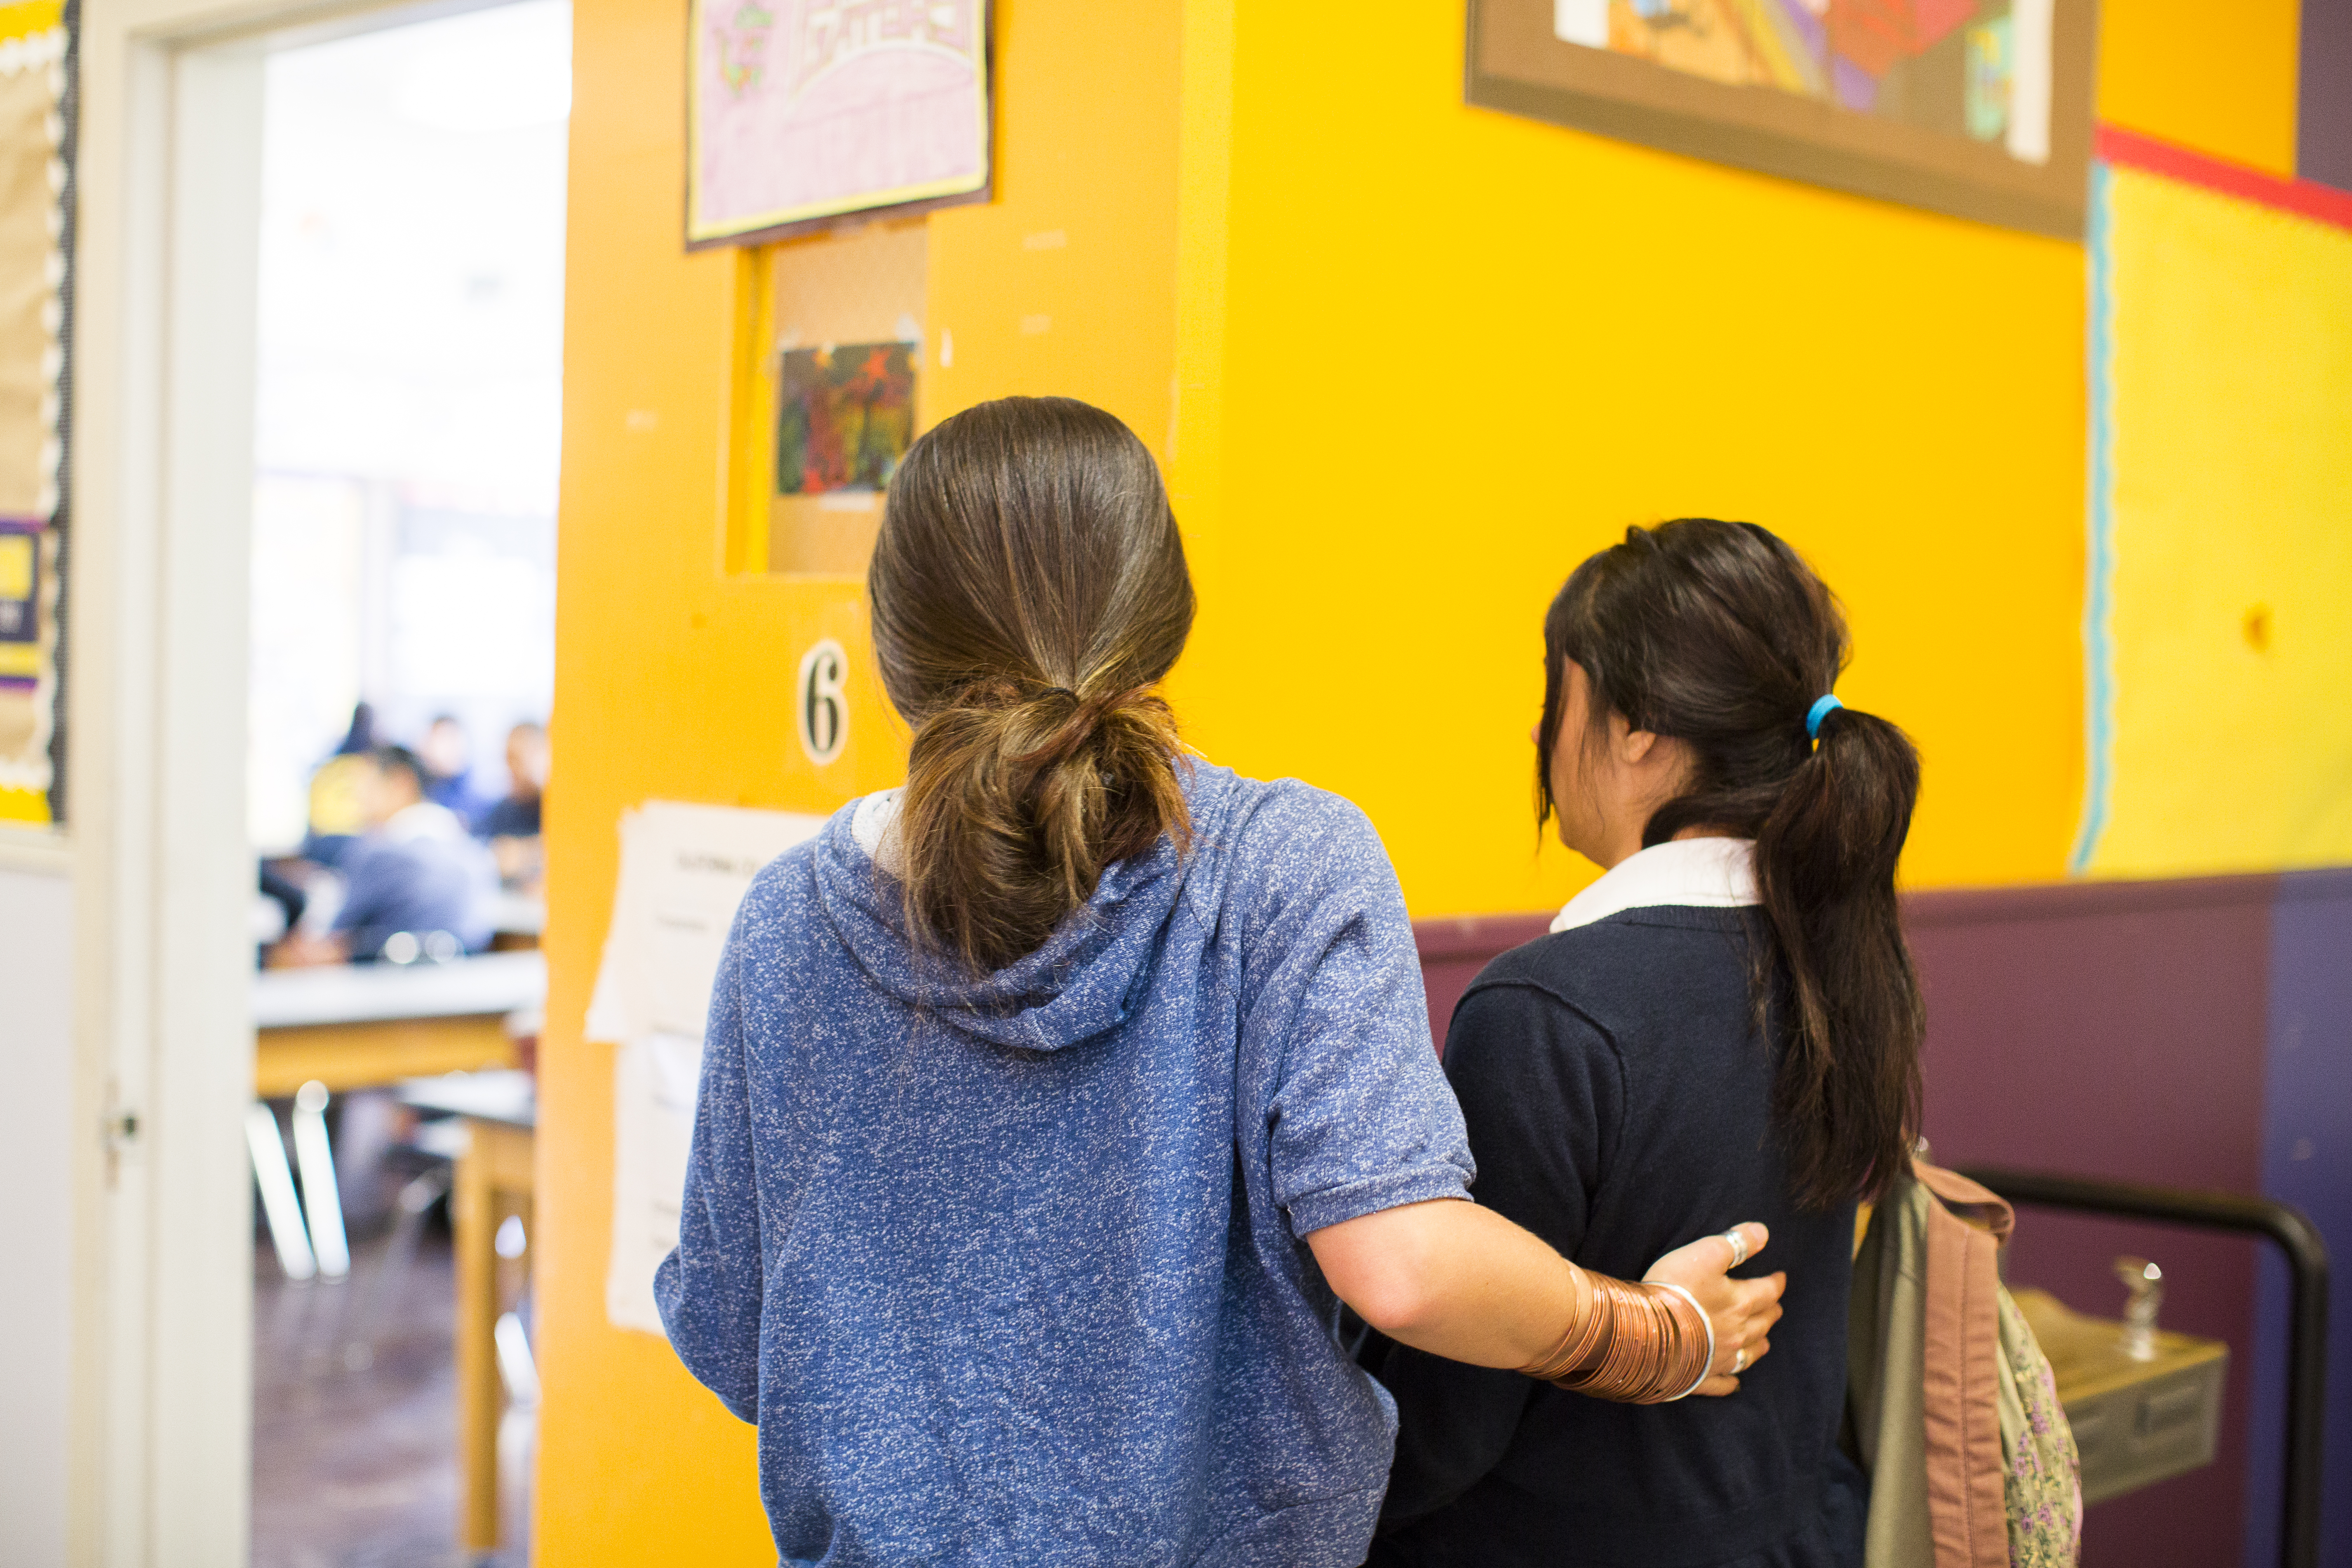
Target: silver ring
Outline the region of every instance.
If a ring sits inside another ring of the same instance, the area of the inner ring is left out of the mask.
[[[1721,1234],[1721,1237],[1731,1247],[1733,1254],[1732,1261],[1729,1267],[1735,1268],[1743,1265],[1750,1255],[1743,1232],[1737,1226]]]
[[[1748,1353],[1743,1346],[1736,1352],[1734,1363],[1730,1370],[1731,1375],[1737,1376],[1743,1371],[1748,1362]]]

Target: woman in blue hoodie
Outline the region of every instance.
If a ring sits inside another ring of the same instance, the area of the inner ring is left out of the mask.
[[[1116,418],[1072,400],[1008,399],[956,415],[915,445],[894,479],[869,577],[874,642],[887,690],[914,731],[905,786],[845,806],[823,833],[763,870],[740,907],[714,990],[679,1245],[656,1279],[668,1336],[689,1369],[759,1433],[761,1488],[781,1556],[790,1563],[1252,1564],[1348,1568],[1363,1555],[1391,1462],[1392,1405],[1333,1340],[1339,1299],[1404,1344],[1645,1400],[1733,1391],[1729,1367],[1764,1355],[1781,1282],[1727,1279],[1732,1256],[1764,1243],[1760,1226],[1678,1247],[1637,1286],[1593,1277],[1466,1196],[1473,1172],[1460,1115],[1432,1050],[1413,942],[1393,873],[1367,819],[1345,801],[1294,782],[1261,784],[1184,755],[1156,686],[1181,652],[1194,608],[1179,534],[1150,454]]]

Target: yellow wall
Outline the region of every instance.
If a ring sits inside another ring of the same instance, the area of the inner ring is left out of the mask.
[[[1065,0],[999,0],[999,199],[988,205],[949,209],[931,217],[929,327],[953,337],[953,364],[927,364],[923,416],[931,422],[980,401],[1009,395],[1067,395],[1099,405],[1122,417],[1164,463],[1170,424],[1176,331],[1178,0],[1123,0],[1110,6]]]
[[[899,778],[905,740],[872,678],[862,599],[855,580],[799,580],[725,571],[731,401],[742,392],[738,322],[755,320],[760,272],[730,251],[682,254],[684,25],[679,11],[619,0],[575,0],[562,489],[560,526],[555,784],[549,808],[551,995],[541,1065],[539,1346],[547,1391],[541,1419],[536,1548],[541,1563],[703,1563],[773,1562],[753,1486],[752,1435],[693,1383],[663,1341],[606,1325],[603,1293],[612,1195],[612,1051],[581,1041],[582,1021],[611,905],[620,811],[648,797],[822,811]],[[1071,0],[1001,3],[998,203],[934,215],[929,326],[953,332],[954,365],[925,364],[925,417],[1007,392],[1070,392],[1111,407],[1160,449],[1169,426],[1175,312],[1176,6],[1172,0],[1129,0],[1116,9]],[[850,740],[842,758],[820,773],[793,739],[788,694],[801,651],[828,635],[851,651]]]
[[[2104,823],[2087,868],[2095,874],[2149,878],[2352,863],[2352,232],[2124,167],[2108,174],[2112,315],[2112,774]]]
[[[2294,174],[2300,0],[2105,0],[2100,6],[2100,58],[2097,100],[2100,119],[2194,150],[2284,176]]]
[[[1188,189],[1230,181],[1220,268],[1187,259],[1181,353],[1186,387],[1174,482],[1195,547],[1203,616],[1178,682],[1179,709],[1208,753],[1255,774],[1295,773],[1357,798],[1381,828],[1416,914],[1539,908],[1590,874],[1554,848],[1536,858],[1528,809],[1543,605],[1576,562],[1635,522],[1702,512],[1765,522],[1804,550],[1850,605],[1858,657],[1842,694],[1905,723],[1927,752],[1928,783],[1906,871],[1914,883],[1991,883],[2061,877],[2080,795],[2084,267],[2081,247],[1864,200],[1462,106],[1459,6],[1394,7],[1378,27],[1334,27],[1312,7],[1240,6],[1231,58],[1230,164],[1213,160],[1213,124],[1188,142]]]

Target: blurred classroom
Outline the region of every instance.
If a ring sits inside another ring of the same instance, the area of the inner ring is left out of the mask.
[[[534,1394],[526,1283],[530,1208],[510,1199],[471,1237],[457,1172],[477,1157],[461,1109],[526,1119],[544,981],[541,808],[550,776],[570,18],[565,0],[520,3],[278,48],[262,60],[246,830],[258,862],[253,922],[256,1104],[246,1113],[259,1210],[254,1289],[251,1562],[260,1568],[347,1561],[437,1562],[453,1550],[462,1481],[487,1488],[509,1562],[526,1560]],[[488,1339],[499,1423],[460,1453],[457,1341]],[[483,1280],[458,1268],[457,1243],[471,1243]]]
[[[2352,1244],[2352,0],[1444,0],[1344,11],[1212,0],[25,0],[0,15],[0,1568],[771,1563],[751,1436],[680,1368],[651,1309],[650,1268],[673,1240],[709,961],[751,869],[845,802],[901,780],[908,736],[874,668],[863,584],[891,464],[912,436],[986,398],[1061,393],[1116,412],[1167,474],[1202,609],[1168,691],[1192,746],[1255,777],[1299,776],[1361,805],[1399,868],[1436,1026],[1484,963],[1535,935],[1594,869],[1527,831],[1543,605],[1567,567],[1637,523],[1702,514],[1769,525],[1843,591],[1858,653],[1843,689],[1916,737],[1927,778],[1901,882],[1928,1010],[1926,1128],[1936,1154],[2020,1202],[2005,1277],[2035,1308],[2084,1458],[2084,1563],[2352,1568],[2352,1306],[2314,1269]],[[2116,1352],[2129,1315],[2154,1311],[2161,1354]]]

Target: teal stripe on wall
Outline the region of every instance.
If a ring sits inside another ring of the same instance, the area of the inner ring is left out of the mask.
[[[2086,221],[2086,259],[2089,296],[2087,317],[2088,468],[2086,589],[2084,630],[2085,667],[2086,769],[2083,818],[2070,858],[2070,870],[2079,877],[2089,869],[2105,824],[2112,784],[2113,748],[2114,663],[2111,638],[2113,559],[2112,289],[2110,174],[2105,164],[2092,163]]]

